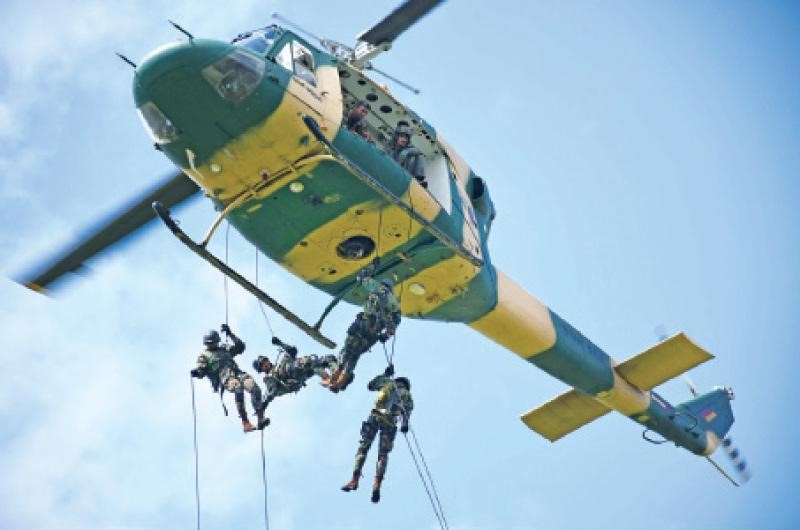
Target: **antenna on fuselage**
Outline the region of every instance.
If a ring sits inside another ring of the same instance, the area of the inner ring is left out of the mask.
[[[404,82],[393,76],[374,67],[371,63],[367,62],[363,67],[364,70],[368,70],[373,71],[378,74],[394,82],[410,91],[416,95],[420,94],[420,90]]]
[[[137,68],[137,65],[131,60],[118,52],[115,52],[118,57],[131,66],[135,69]]]
[[[272,18],[273,18],[290,27],[296,31],[305,35],[321,43],[323,39],[303,28],[276,12],[272,14]]]
[[[186,30],[182,27],[173,21],[172,20],[168,20],[169,23],[179,31],[187,36],[190,40],[194,39],[193,35]]]

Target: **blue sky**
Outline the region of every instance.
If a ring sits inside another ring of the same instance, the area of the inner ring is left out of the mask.
[[[653,344],[658,324],[672,333],[682,330],[718,357],[690,374],[699,388],[729,385],[736,391],[732,436],[749,461],[755,477],[744,488],[734,489],[703,460],[673,447],[646,444],[636,423],[609,415],[552,444],[527,429],[517,417],[566,389],[560,383],[464,326],[405,320],[398,333],[397,373],[411,377],[416,405],[413,422],[452,529],[596,529],[797,528],[800,516],[791,500],[797,474],[794,384],[798,373],[800,150],[800,8],[785,2],[714,2],[446,3],[403,36],[377,66],[423,90],[419,97],[394,87],[395,93],[437,128],[487,182],[498,210],[490,247],[495,264],[621,362]],[[221,275],[181,247],[162,227],[156,226],[97,262],[90,279],[74,282],[55,300],[37,295],[8,280],[1,282],[4,385],[0,385],[0,528],[137,529],[195,526],[191,398],[188,375],[205,331],[226,318]],[[221,9],[211,2],[111,4],[99,2],[2,3],[0,38],[0,245],[0,270],[7,277],[56,249],[171,170],[169,162],[152,148],[132,105],[130,68],[112,54],[118,50],[136,61],[161,43],[181,37],[165,21],[173,18],[196,35],[223,39],[266,23],[275,10],[320,35],[347,42],[394,7],[395,2],[259,2],[238,0]],[[403,439],[398,438],[380,505],[371,505],[367,488],[346,495],[337,489],[349,478],[360,426],[374,399],[363,383],[385,366],[379,349],[363,357],[352,389],[335,396],[312,384],[299,395],[275,401],[266,438],[271,529],[437,528]],[[259,437],[244,436],[203,382],[197,387],[202,528],[263,528]],[[262,259],[261,285],[311,321],[329,300]],[[268,329],[253,299],[231,288],[230,324],[248,342],[244,363],[259,353],[271,354]],[[187,232],[199,239],[215,216],[208,203],[200,199],[177,214]],[[230,238],[231,263],[253,277],[255,251],[234,232]],[[275,332],[310,353],[318,347],[271,313]],[[340,306],[323,328],[340,341],[355,309]],[[682,380],[658,388],[673,403],[689,398]],[[374,467],[374,453],[364,467],[367,487]],[[224,254],[222,231],[212,250]]]

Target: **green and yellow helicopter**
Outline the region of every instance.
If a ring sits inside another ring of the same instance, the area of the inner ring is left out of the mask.
[[[361,305],[366,294],[355,282],[356,274],[369,264],[377,264],[376,277],[393,279],[403,314],[411,318],[465,323],[573,388],[521,417],[525,424],[552,442],[614,409],[690,452],[707,457],[723,442],[744,479],[748,471],[725,437],[733,422],[730,389],[718,388],[674,407],[651,389],[713,357],[681,332],[620,364],[492,264],[488,243],[496,210],[486,184],[436,129],[368,75],[375,57],[388,49],[400,34],[439,4],[442,0],[409,0],[359,37],[354,48],[321,38],[318,45],[287,21],[238,35],[231,43],[195,38],[183,29],[187,39],[157,48],[135,67],[133,89],[136,108],[155,146],[180,169],[150,194],[58,259],[46,263],[20,281],[42,293],[65,275],[81,268],[83,263],[158,216],[184,244],[322,344],[336,347],[320,330],[324,318],[339,300]],[[226,220],[265,255],[312,286],[334,297],[316,324],[308,324],[205,249],[221,221]],[[168,210],[202,191],[219,213],[203,240],[195,242],[180,229]],[[424,155],[427,187],[422,185],[391,156],[393,137],[401,124],[413,130],[413,143]],[[369,102],[365,137],[347,129],[346,119],[357,102]]]

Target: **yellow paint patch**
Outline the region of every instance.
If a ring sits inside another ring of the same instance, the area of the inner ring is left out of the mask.
[[[332,139],[338,131],[343,112],[338,74],[333,66],[321,66],[317,71],[318,88],[293,78],[290,82],[286,94],[277,108],[265,121],[228,143],[203,164],[194,168],[182,168],[210,195],[226,202],[246,191],[251,190],[263,183],[262,174],[273,175],[290,166],[300,159],[322,152],[320,145],[311,139],[311,133],[302,121],[302,115],[312,115],[319,123],[325,136]],[[218,172],[211,172],[211,166],[216,164],[222,169]],[[268,188],[268,193],[274,191]]]
[[[707,430],[705,434],[706,434],[706,448],[703,453],[703,456],[708,456],[712,454],[717,448],[721,444],[721,440],[712,430]]]
[[[500,271],[497,269],[498,301],[496,307],[483,317],[468,325],[503,346],[526,359],[550,348],[556,343],[556,332],[549,311],[543,304]]]
[[[401,309],[403,314],[421,316],[431,312],[443,304],[463,294],[466,290],[467,285],[481,270],[459,256],[454,256],[437,263],[406,280],[402,284],[395,287],[395,294],[399,296],[402,292]],[[424,287],[425,291],[424,295],[412,295],[413,284]]]
[[[614,379],[613,387],[609,390],[598,394],[594,397],[607,406],[627,416],[631,416],[646,411],[650,404],[650,393],[641,391],[622,378],[613,367],[614,360],[611,358],[611,366]]]
[[[26,287],[34,291],[39,293],[44,294],[46,293],[46,289],[40,285],[32,282],[25,284],[25,288]]]
[[[414,179],[412,179],[407,191],[400,199],[407,204],[421,216],[428,221],[431,222],[438,216],[442,209],[438,202],[432,198],[429,192],[424,188]]]
[[[346,212],[310,233],[306,238],[287,253],[281,263],[286,268],[304,280],[325,283],[333,283],[353,274],[371,262],[375,254],[367,256],[360,260],[347,260],[340,257],[336,251],[337,246],[345,239],[359,235],[371,238],[376,244],[377,255],[383,255],[404,244],[423,230],[422,225],[412,220],[409,224],[409,215],[397,205],[386,206],[380,212],[377,206],[377,201],[368,201],[350,207]]]

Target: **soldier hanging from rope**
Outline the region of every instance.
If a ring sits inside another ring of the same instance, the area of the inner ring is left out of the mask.
[[[298,356],[296,347],[285,344],[278,337],[272,337],[272,343],[280,348],[284,354],[275,364],[266,356],[260,356],[253,361],[253,366],[256,371],[264,374],[265,394],[262,411],[266,408],[271,401],[277,397],[285,394],[298,391],[306,385],[306,381],[317,374],[326,382],[331,378],[327,369],[337,366],[336,356],[328,355],[320,357],[316,355]]]
[[[234,394],[237,411],[242,421],[244,432],[250,432],[256,429],[249,421],[244,402],[244,391],[251,394],[252,405],[256,413],[258,422],[257,429],[263,429],[270,421],[264,417],[261,389],[250,375],[240,369],[233,358],[244,351],[245,345],[238,337],[234,335],[227,324],[222,324],[221,330],[228,338],[232,340],[233,344],[220,344],[220,336],[216,330],[210,330],[204,337],[203,341],[206,349],[199,354],[197,361],[197,367],[190,372],[192,377],[199,378],[208,377],[215,392],[220,392],[221,399],[224,389]]]
[[[401,319],[400,305],[393,291],[394,285],[391,279],[384,279],[379,282],[372,277],[374,266],[370,266],[360,271],[355,280],[365,287],[368,293],[363,312],[358,313],[357,317],[348,329],[345,343],[340,353],[339,366],[332,375],[330,382],[324,381],[320,383],[335,392],[345,389],[354,378],[354,369],[361,355],[368,350],[379,340],[384,342],[395,333]]]
[[[358,489],[361,472],[369,450],[377,433],[380,432],[379,446],[375,480],[371,498],[372,502],[377,503],[380,499],[380,490],[388,462],[388,454],[392,449],[397,430],[397,418],[401,420],[400,432],[405,433],[409,430],[409,421],[413,406],[413,400],[410,391],[410,381],[404,377],[392,378],[394,371],[393,366],[389,365],[383,374],[377,376],[368,383],[368,389],[372,391],[379,391],[374,406],[366,422],[362,423],[361,434],[361,440],[356,454],[355,463],[352,479],[340,489],[347,492]]]

